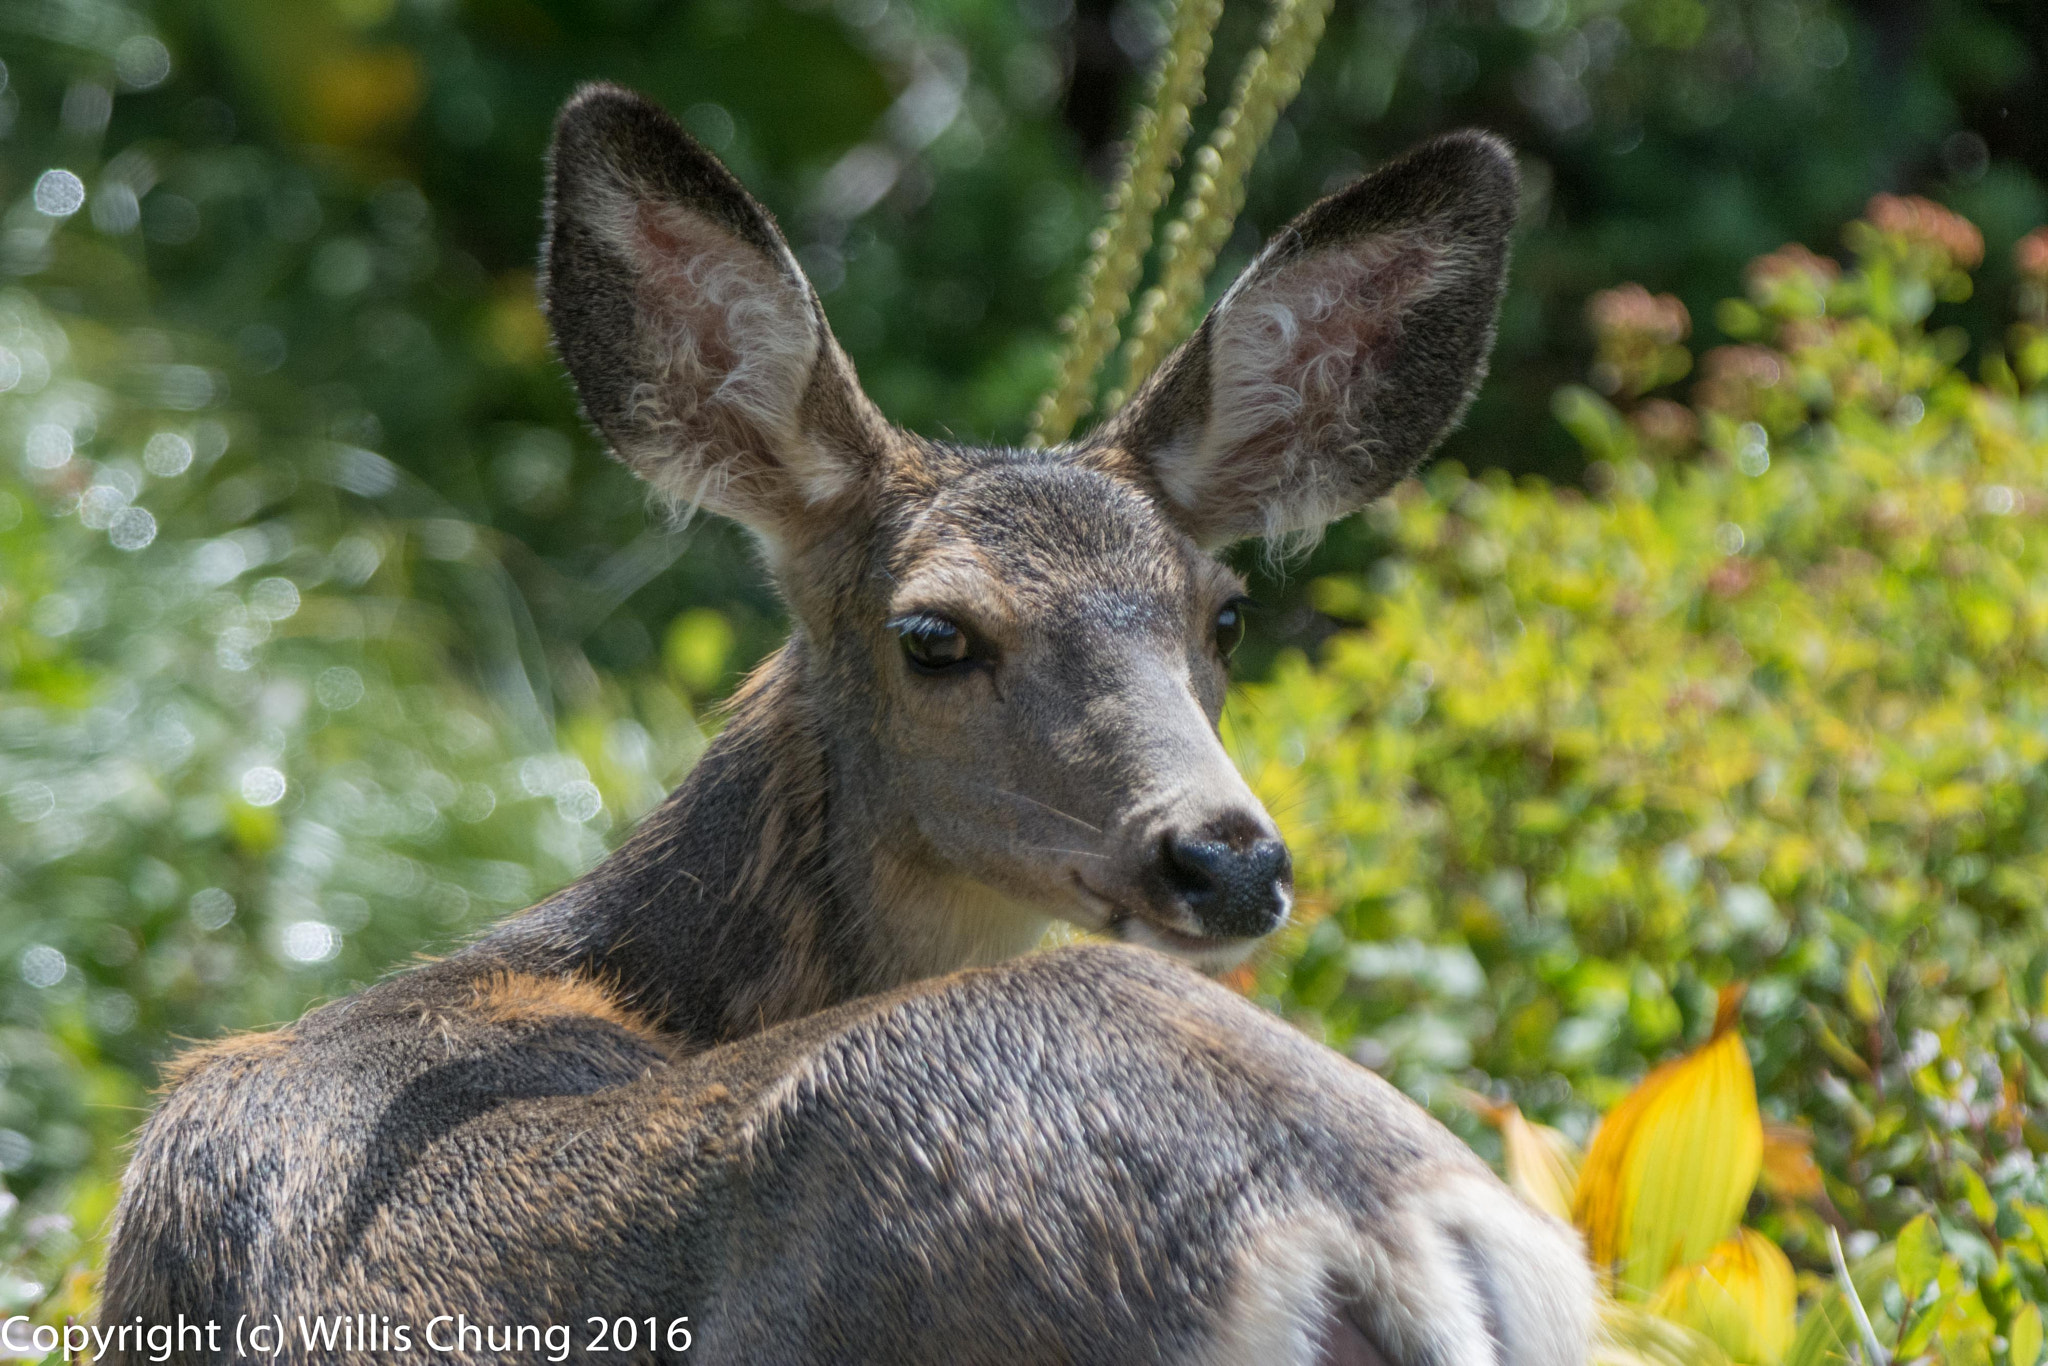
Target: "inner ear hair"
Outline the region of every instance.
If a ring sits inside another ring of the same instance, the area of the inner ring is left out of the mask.
[[[543,271],[545,304],[556,342],[588,415],[620,458],[673,502],[728,514],[770,537],[850,486],[884,429],[826,326],[822,309],[772,218],[722,165],[652,102],[612,86],[591,86],[578,93],[559,118],[550,161]]]
[[[1443,136],[1311,208],[1276,235],[1190,338],[1096,439],[1149,476],[1169,509],[1199,542],[1214,547],[1255,535],[1281,539],[1310,534],[1381,494],[1418,465],[1462,415],[1485,372],[1505,276],[1508,239],[1518,200],[1518,179],[1509,148],[1491,135],[1469,132]]]

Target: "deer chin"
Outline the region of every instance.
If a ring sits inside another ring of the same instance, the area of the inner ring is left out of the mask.
[[[1201,935],[1164,923],[1142,911],[1126,906],[1094,890],[1076,874],[1074,881],[1077,894],[1093,915],[1071,918],[1081,929],[1167,954],[1205,973],[1216,974],[1226,972],[1242,963],[1263,938],[1219,937]]]
[[[1216,974],[1228,971],[1242,963],[1259,943],[1260,938],[1216,938],[1193,935],[1161,925],[1154,921],[1131,915],[1112,923],[1109,931],[1124,942],[1154,949],[1176,958],[1206,973]]]

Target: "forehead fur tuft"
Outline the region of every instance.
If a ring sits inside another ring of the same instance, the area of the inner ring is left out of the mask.
[[[1145,489],[1126,479],[1042,452],[1024,458],[986,461],[943,487],[914,517],[888,571],[899,579],[942,564],[997,580],[1018,594],[1051,598],[1083,588],[1153,597],[1182,594],[1210,562]]]

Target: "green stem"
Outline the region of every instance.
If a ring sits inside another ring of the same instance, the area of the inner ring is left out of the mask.
[[[1112,411],[1141,385],[1185,333],[1221,248],[1229,239],[1243,205],[1249,170],[1282,112],[1294,98],[1318,46],[1333,0],[1276,0],[1261,47],[1246,60],[1230,104],[1205,145],[1195,156],[1195,175],[1180,214],[1164,231],[1165,255],[1159,282],[1142,297],[1132,333],[1123,350],[1124,376],[1121,386],[1107,397],[1104,405]]]
[[[1153,223],[1171,185],[1172,173],[1189,133],[1192,107],[1202,98],[1203,78],[1223,0],[1179,0],[1170,38],[1136,121],[1122,174],[1110,198],[1106,220],[1094,235],[1092,255],[1083,273],[1079,303],[1061,324],[1069,336],[1055,385],[1042,397],[1034,417],[1030,445],[1041,446],[1063,442],[1092,404],[1095,376],[1114,344],[1151,243]]]

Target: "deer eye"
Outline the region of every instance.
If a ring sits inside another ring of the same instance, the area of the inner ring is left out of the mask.
[[[948,673],[974,661],[967,635],[956,623],[934,614],[918,613],[889,622],[890,627],[898,632],[905,656],[915,670],[928,674]]]
[[[1232,655],[1242,641],[1246,630],[1246,613],[1251,605],[1249,599],[1239,598],[1230,601],[1218,612],[1214,624],[1214,639],[1217,650],[1226,659]]]

